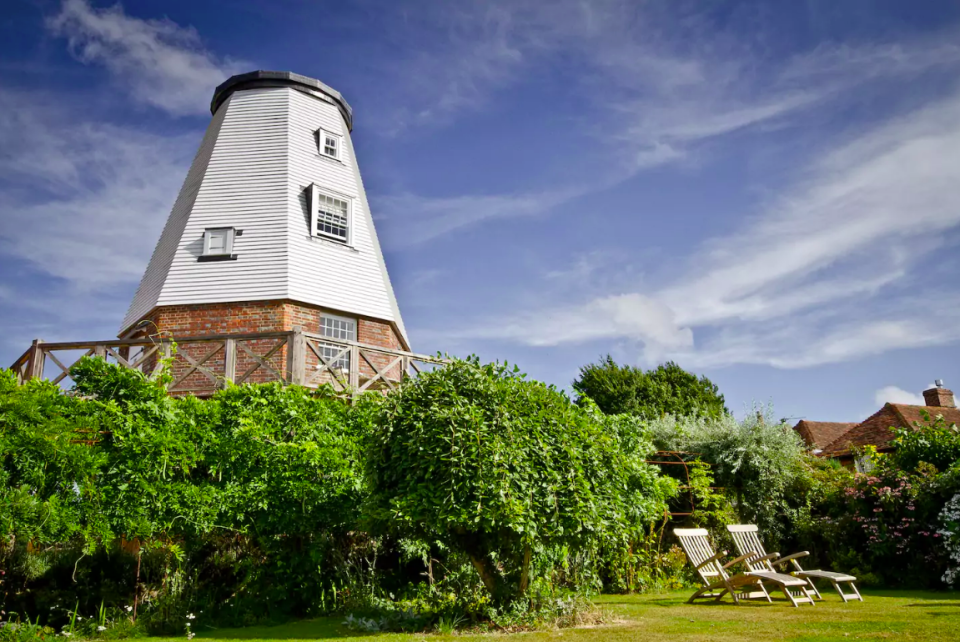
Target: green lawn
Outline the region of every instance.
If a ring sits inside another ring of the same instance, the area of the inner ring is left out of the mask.
[[[845,604],[837,597],[824,592],[826,600],[811,607],[794,608],[780,599],[772,603],[749,602],[737,607],[728,601],[720,604],[707,602],[690,605],[685,604],[688,593],[634,596],[605,595],[596,601],[618,618],[619,622],[601,627],[518,634],[512,637],[526,641],[562,638],[568,642],[691,640],[757,641],[762,640],[815,640],[819,642],[859,640],[960,640],[960,594],[910,591],[866,591],[864,603],[854,602]],[[202,632],[196,637],[223,640],[310,640],[349,637],[354,642],[365,640],[414,642],[421,640],[439,641],[449,636],[459,640],[501,638],[503,635],[443,636],[432,634],[355,634],[341,626],[342,618],[320,618],[271,627],[256,627]]]

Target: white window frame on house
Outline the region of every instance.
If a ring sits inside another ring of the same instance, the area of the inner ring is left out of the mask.
[[[338,135],[321,128],[318,131],[318,150],[320,155],[340,161],[342,161],[342,152],[343,138]],[[327,139],[333,140],[333,153],[328,153]]]
[[[229,228],[209,228],[204,230],[203,237],[203,246],[202,253],[198,260],[229,260],[237,258],[233,253],[235,237],[239,235],[239,231],[231,227]],[[214,251],[214,241],[222,238],[222,244],[216,243],[222,247],[222,250]]]
[[[358,324],[357,319],[326,313],[321,313],[319,321],[319,334],[330,339],[342,341],[356,341]],[[351,357],[349,351],[343,352],[347,346],[332,343],[318,342],[318,347],[323,358],[329,362],[331,367],[349,373],[351,368]],[[325,321],[330,321],[330,324],[325,324]],[[343,354],[337,357],[342,351]]]
[[[333,240],[348,245],[352,245],[353,219],[353,199],[341,194],[321,188],[314,183],[311,187],[310,204],[310,232],[312,236]],[[323,209],[331,200],[343,203],[345,207],[345,213],[336,212],[331,209]],[[336,230],[341,228],[345,231],[340,235]],[[326,226],[327,230],[321,229],[321,226]]]
[[[864,453],[861,455],[854,458],[854,465],[856,472],[863,474],[868,474],[872,472],[876,465],[869,453]]]

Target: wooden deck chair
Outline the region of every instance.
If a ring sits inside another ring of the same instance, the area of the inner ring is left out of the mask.
[[[726,556],[726,552],[714,553],[708,539],[708,531],[704,529],[673,529],[689,561],[695,568],[705,586],[692,595],[688,602],[692,604],[695,600],[711,598],[718,602],[726,593],[730,594],[735,604],[740,605],[740,599],[754,599],[759,598],[772,601],[762,585],[762,580],[758,576],[743,574],[729,575],[726,569],[756,554],[751,552],[722,565],[719,558]]]
[[[812,591],[821,601],[823,598],[816,586],[815,579],[825,579],[831,582],[838,593],[845,602],[854,599],[863,600],[854,583],[858,578],[847,574],[819,570],[805,571],[800,565],[797,560],[810,554],[806,551],[782,557],[777,553],[767,554],[758,536],[758,527],[754,525],[728,525],[727,529],[731,534],[738,550],[742,552],[755,551],[758,555],[746,561],[747,566],[751,569],[775,571],[779,567],[791,563],[794,569],[792,575],[807,580]],[[840,585],[848,582],[854,593],[844,593]]]

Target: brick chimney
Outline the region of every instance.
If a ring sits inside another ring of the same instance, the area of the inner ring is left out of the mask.
[[[937,380],[933,388],[923,391],[923,394],[926,406],[933,407],[956,408],[954,394],[951,390],[944,388],[942,380]]]

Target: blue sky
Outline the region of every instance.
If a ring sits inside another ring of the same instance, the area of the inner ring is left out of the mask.
[[[245,2],[6,0],[0,16],[0,363],[10,363],[36,338],[63,340],[114,337],[208,121],[211,90],[230,74],[259,69],[289,70],[319,78],[343,93],[355,109],[355,145],[386,258],[414,349],[510,360],[538,379],[567,387],[580,366],[608,352],[624,362],[647,366],[669,359],[716,381],[738,415],[753,402],[772,403],[777,416],[850,421],[866,417],[884,401],[910,401],[936,378],[960,387],[960,5],[954,2],[601,2]]]

